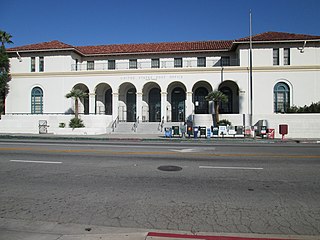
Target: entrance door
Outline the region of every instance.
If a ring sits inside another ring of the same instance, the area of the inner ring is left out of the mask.
[[[194,100],[195,110],[195,114],[208,114],[209,112],[209,108],[208,101],[204,98],[208,95],[208,91],[207,89],[203,87],[200,87],[195,90]]]
[[[108,89],[105,94],[105,114],[108,115],[112,115],[112,90],[110,89]]]
[[[126,97],[127,103],[127,122],[135,122],[136,120],[136,89],[134,88],[132,88],[127,91],[127,99]]]
[[[150,90],[149,95],[149,121],[152,122],[160,122],[161,120],[161,100],[160,89],[156,88],[154,88]]]
[[[175,87],[177,88],[174,88],[171,94],[172,113],[172,122],[184,122],[185,120],[185,105],[186,95],[184,90],[180,87]]]

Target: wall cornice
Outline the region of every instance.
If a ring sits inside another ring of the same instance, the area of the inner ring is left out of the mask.
[[[11,76],[15,78],[32,78],[55,77],[70,77],[93,76],[114,76],[137,75],[141,75],[164,74],[186,74],[209,73],[219,73],[222,71],[225,73],[241,73],[249,71],[249,67],[230,66],[228,67],[214,67],[198,68],[200,67],[192,68],[163,69],[141,69],[119,70],[105,70],[103,71],[99,70],[81,71],[59,72],[49,72],[15,73],[11,73]],[[253,67],[253,72],[290,72],[313,71],[320,71],[320,65],[308,65],[304,66],[271,66]]]

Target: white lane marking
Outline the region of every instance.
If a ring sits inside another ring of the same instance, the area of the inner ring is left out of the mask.
[[[46,161],[41,161],[25,160],[10,160],[10,162],[14,162],[27,163],[37,163],[52,164],[62,164],[62,162],[58,162]]]
[[[214,166],[199,166],[199,168],[208,169],[229,169],[244,170],[263,170],[263,168],[259,168],[247,167],[230,167]]]
[[[171,149],[171,151],[183,153],[186,153],[195,152],[195,149]]]

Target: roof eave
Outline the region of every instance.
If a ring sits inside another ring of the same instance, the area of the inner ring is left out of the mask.
[[[296,39],[298,40],[270,40],[256,41],[252,41],[252,43],[280,43],[297,42],[305,42],[303,41],[311,42],[315,42],[320,41],[320,39],[298,39],[300,40]],[[232,44],[248,44],[250,43],[249,39],[248,41],[236,41]]]
[[[123,53],[97,53],[87,54],[80,51],[78,52],[81,52],[83,56],[89,57],[90,56],[114,56],[133,55],[142,55],[161,54],[170,54],[189,53],[201,53],[220,52],[226,52],[231,50],[229,49],[219,49],[215,50],[199,50],[181,51],[170,51],[152,52],[141,52]]]

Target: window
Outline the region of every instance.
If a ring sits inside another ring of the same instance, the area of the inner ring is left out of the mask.
[[[182,58],[174,58],[174,67],[177,68],[182,68]]]
[[[39,57],[39,72],[43,72],[44,70],[44,57]]]
[[[206,57],[198,57],[197,60],[197,66],[200,67],[206,67]]]
[[[222,56],[221,59],[221,66],[230,66],[230,57],[228,56]]]
[[[78,71],[78,59],[75,59],[75,71]]]
[[[108,60],[108,69],[110,70],[114,70],[115,68],[115,60]]]
[[[284,65],[290,65],[290,48],[284,48]]]
[[[94,61],[87,61],[87,70],[94,70]]]
[[[158,59],[152,59],[151,62],[151,68],[160,68],[160,60]]]
[[[289,107],[289,101],[290,93],[289,88],[287,84],[282,82],[280,82],[276,84],[274,88],[274,112],[279,113],[285,113]]]
[[[31,57],[31,72],[35,72],[35,57]]]
[[[273,49],[273,65],[279,65],[279,50],[280,49],[277,48]]]
[[[129,62],[129,69],[137,69],[137,59],[130,59]]]
[[[31,114],[42,114],[43,112],[43,92],[41,88],[40,87],[36,87],[32,89],[31,96]]]

